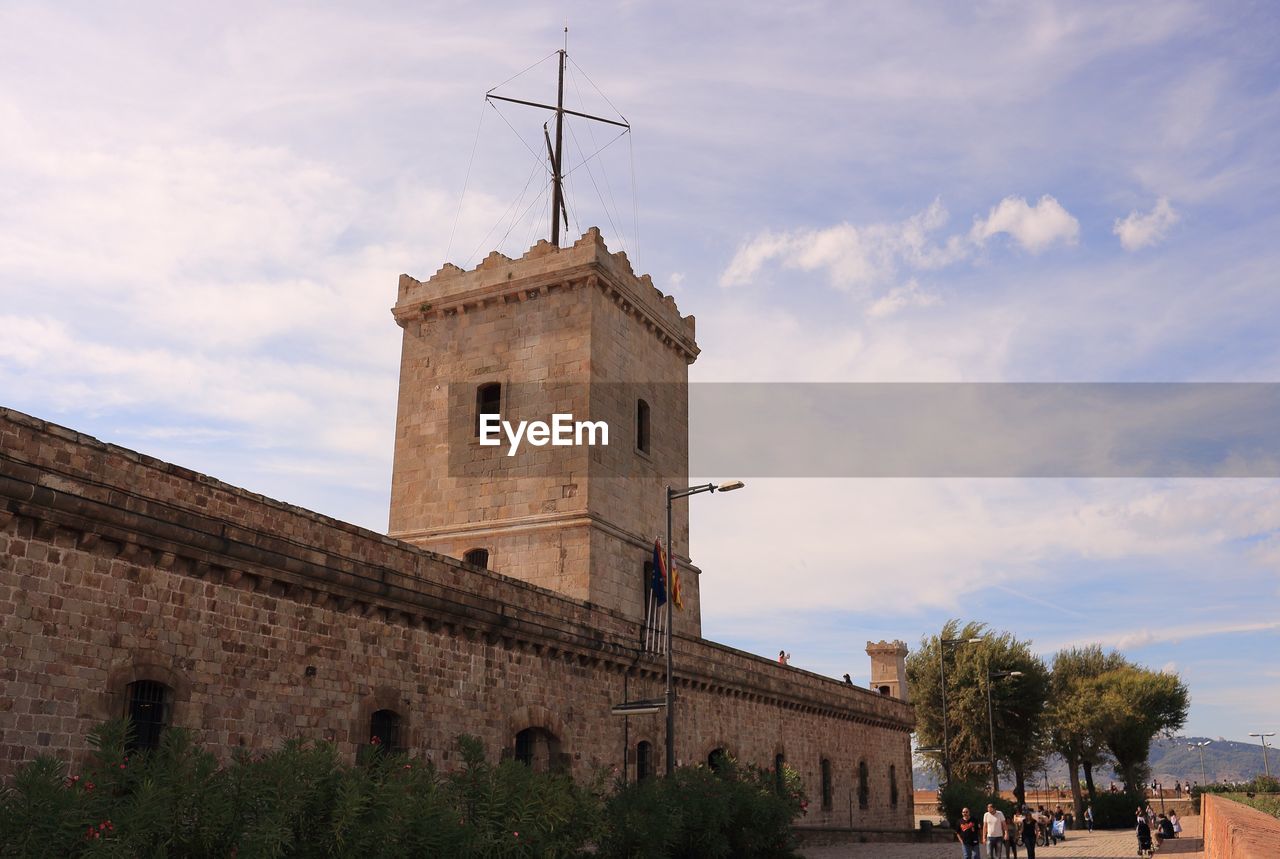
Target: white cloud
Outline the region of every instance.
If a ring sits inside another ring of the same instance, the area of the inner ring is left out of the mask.
[[[1134,251],[1156,244],[1164,240],[1170,230],[1180,219],[1180,215],[1171,205],[1167,198],[1161,197],[1150,213],[1142,214],[1135,210],[1124,218],[1116,220],[1113,229],[1125,250]]]
[[[911,279],[907,283],[894,287],[886,294],[875,301],[867,308],[866,315],[870,318],[876,319],[888,317],[908,307],[928,307],[938,304],[940,299],[937,294],[923,290],[915,279]]]
[[[976,219],[970,232],[970,239],[980,245],[995,235],[1007,234],[1026,250],[1034,254],[1042,251],[1057,243],[1074,246],[1079,240],[1080,223],[1052,196],[1044,195],[1033,207],[1023,197],[1007,196],[993,207],[985,219]]]
[[[720,278],[721,286],[735,286],[749,282],[767,262],[777,260],[784,268],[825,272],[834,286],[847,290],[864,289],[884,284],[901,269],[924,270],[938,269],[963,258],[967,251],[957,238],[940,244],[931,241],[930,236],[946,223],[949,214],[939,200],[935,200],[928,208],[902,221],[855,226],[846,222],[826,228],[779,233],[764,232],[740,247]]]

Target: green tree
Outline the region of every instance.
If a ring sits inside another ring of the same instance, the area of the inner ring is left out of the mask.
[[[1077,818],[1083,817],[1084,805],[1080,783],[1080,768],[1084,766],[1087,786],[1091,801],[1097,797],[1091,775],[1093,767],[1101,763],[1105,756],[1103,735],[1108,721],[1108,715],[1103,706],[1103,687],[1095,681],[1102,675],[1129,665],[1118,652],[1104,652],[1101,647],[1094,645],[1083,648],[1073,648],[1061,651],[1054,657],[1050,682],[1050,701],[1046,713],[1046,727],[1051,747],[1061,755],[1067,763],[1074,806]]]
[[[1189,691],[1176,674],[1155,671],[1135,666],[1128,666],[1104,673],[1094,681],[1101,685],[1103,708],[1108,715],[1103,732],[1104,744],[1115,760],[1117,768],[1128,790],[1135,790],[1148,774],[1147,763],[1152,739],[1161,734],[1170,734],[1185,725],[1190,701]]]
[[[1043,756],[1043,714],[1048,694],[1049,674],[1043,662],[1031,652],[1030,645],[1007,632],[993,632],[984,623],[949,620],[937,637],[922,640],[920,647],[908,657],[907,670],[917,717],[917,737],[922,746],[943,746],[940,660],[945,659],[947,692],[947,739],[952,778],[976,784],[990,784],[991,733],[988,717],[987,692],[990,684],[996,762],[1014,773],[1014,794],[1025,798],[1025,775],[1036,767]],[[988,680],[989,675],[1015,671],[1020,675]],[[946,778],[941,759],[931,765]],[[942,645],[946,641],[971,643]]]

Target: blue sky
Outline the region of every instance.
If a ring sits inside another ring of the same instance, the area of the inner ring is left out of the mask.
[[[697,321],[703,356],[691,370],[694,381],[1280,381],[1280,205],[1280,13],[1265,3],[1166,3],[510,4],[292,4],[0,4],[0,402],[355,523],[385,529],[400,331],[389,316],[399,272],[427,277],[445,261],[472,265],[492,248],[519,254],[540,232],[534,182],[529,220],[503,221],[535,163],[504,118],[536,149],[542,116],[519,108],[485,109],[482,93],[554,51],[569,20],[572,103],[602,113],[617,105],[635,129],[570,179],[571,234],[595,223]],[[1012,630],[1044,650],[1092,641],[1121,647],[1136,660],[1182,673],[1194,693],[1188,732],[1240,739],[1280,719],[1280,485],[1270,480],[777,480],[758,480],[732,497],[695,500],[693,557],[703,567],[704,627],[710,637],[768,654],[785,646],[803,668],[867,678],[866,639],[920,639],[953,615]],[[554,69],[547,61],[500,90],[516,97],[551,99]],[[569,164],[611,135],[571,123]]]

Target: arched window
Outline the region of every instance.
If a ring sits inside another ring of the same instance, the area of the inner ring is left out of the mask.
[[[396,753],[401,751],[401,718],[394,710],[382,709],[373,713],[370,719],[370,744],[388,753]]]
[[[821,760],[821,776],[822,808],[825,810],[831,810],[833,805],[832,768],[830,760],[825,758]]]
[[[647,741],[641,741],[636,748],[636,775],[637,781],[643,780],[653,775],[652,744]]]
[[[722,748],[716,748],[709,753],[707,761],[710,769],[714,772],[721,772],[727,768],[729,761],[729,756],[726,750]]]
[[[464,553],[463,560],[465,563],[485,569],[488,569],[489,557],[489,550],[482,548],[475,548]]]
[[[884,696],[888,696],[891,694],[891,690],[890,686],[886,685],[882,685],[878,687],[878,693]]]
[[[131,722],[132,736],[128,746],[130,750],[146,751],[158,748],[163,731],[170,725],[172,716],[172,690],[161,682],[149,680],[139,680],[129,684],[127,688],[126,715]]]
[[[775,756],[774,768],[775,776],[775,787],[778,793],[782,793],[785,785],[784,778],[785,756],[783,752],[778,752]]]
[[[491,382],[479,385],[476,394],[476,405],[474,427],[475,437],[480,437],[481,416],[488,414],[500,414],[501,394],[501,383]]]
[[[636,403],[636,449],[645,454],[650,454],[650,406],[644,399],[638,399]]]
[[[515,737],[515,759],[538,772],[550,772],[563,766],[558,738],[545,729],[537,727],[531,727],[518,732]]]
[[[869,787],[869,775],[868,766],[865,760],[859,762],[858,769],[858,803],[860,809],[868,809],[870,796]]]
[[[894,808],[898,807],[899,793],[896,772],[896,765],[890,764],[889,769],[890,795],[890,806]]]

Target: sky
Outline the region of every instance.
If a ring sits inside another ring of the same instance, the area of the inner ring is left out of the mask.
[[[632,132],[571,119],[567,133],[569,237],[599,224],[607,241],[696,318],[702,355],[690,371],[694,382],[1280,382],[1280,9],[1261,3],[1130,2],[310,4],[0,3],[0,403],[335,517],[386,531],[400,335],[389,313],[401,271],[426,279],[446,261],[472,267],[492,249],[517,256],[546,231],[540,111],[484,102],[486,90],[539,102],[554,99],[555,54],[568,21],[568,106],[632,123]],[[1187,734],[1240,739],[1280,724],[1280,481],[1264,478],[775,478],[752,479],[741,493],[690,499],[707,637],[766,655],[785,647],[799,667],[867,682],[866,641],[899,638],[913,646],[954,616],[1011,631],[1049,658],[1058,648],[1099,642],[1153,668],[1179,672],[1193,693]]]

